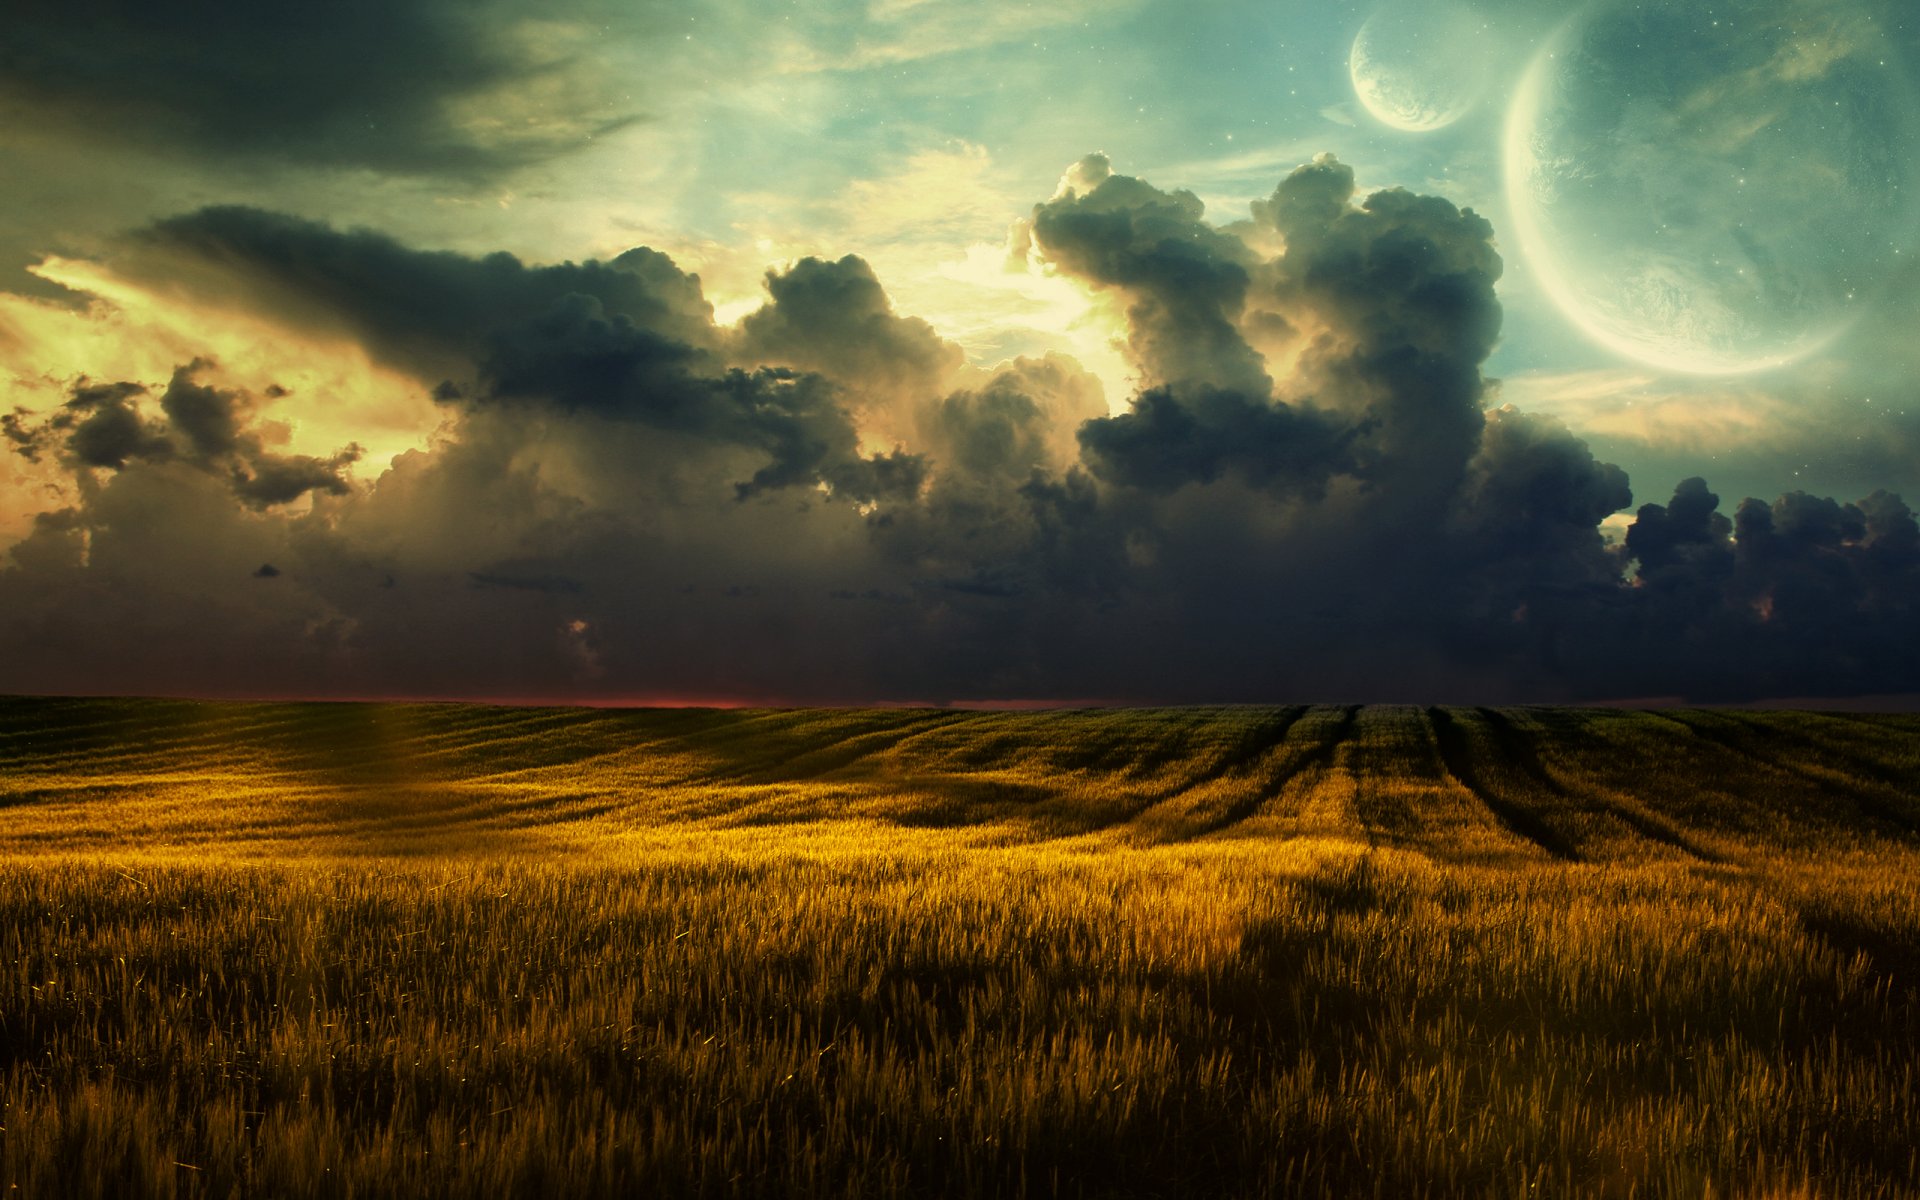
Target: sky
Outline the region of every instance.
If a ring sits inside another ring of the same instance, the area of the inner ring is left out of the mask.
[[[1902,0],[1483,0],[1479,3],[833,0],[826,3],[360,0],[324,5],[19,0],[0,57],[0,691],[662,703],[1760,702],[1907,703],[1920,692],[1920,400],[1911,383],[1920,364],[1920,20]]]

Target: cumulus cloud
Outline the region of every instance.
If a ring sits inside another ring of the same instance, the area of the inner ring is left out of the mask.
[[[1163,192],[1141,180],[1113,173],[1106,158],[1096,155],[1083,160],[1065,178],[1060,196],[1033,209],[1030,235],[1052,263],[1096,287],[1118,289],[1127,295],[1131,351],[1146,380],[1156,383],[1197,383],[1262,392],[1269,386],[1263,365],[1239,332],[1253,256],[1243,241],[1204,222],[1202,203],[1188,191]]]
[[[413,249],[390,238],[244,209],[208,209],[164,221],[126,244],[121,267],[303,327],[346,334],[429,391],[449,422],[436,442],[356,478],[352,446],[331,457],[289,455],[261,411],[270,380],[228,380],[209,362],[182,363],[165,386],[76,380],[54,412],[0,417],[7,448],[71,476],[70,501],[40,515],[1,569],[0,682],[13,689],[862,701],[1084,697],[1137,701],[1326,699],[1557,700],[1684,694],[1721,698],[1916,690],[1920,668],[1906,634],[1920,604],[1920,527],[1902,499],[1883,491],[1851,504],[1795,493],[1730,509],[1698,478],[1637,511],[1618,545],[1599,526],[1632,503],[1627,477],[1551,416],[1491,402],[1482,367],[1500,332],[1493,228],[1471,210],[1395,189],[1357,197],[1350,169],[1326,155],[1292,172],[1242,220],[1216,225],[1192,194],[1163,190],[1090,155],[1017,227],[1013,251],[1121,304],[1142,386],[1122,413],[1109,413],[1097,380],[1060,354],[973,368],[929,324],[895,310],[877,273],[859,256],[801,259],[767,273],[765,304],[731,328],[717,326],[698,279],[653,250],[554,266]]]
[[[137,463],[183,463],[226,479],[236,499],[255,510],[287,504],[313,492],[344,495],[351,489],[344,472],[361,454],[352,444],[328,458],[276,453],[254,426],[254,400],[242,391],[222,389],[200,381],[214,364],[197,359],[178,368],[158,401],[161,416],[148,416],[140,402],[150,390],[137,382],[94,384],[83,379],[72,386],[67,400],[56,413],[35,424],[23,412],[8,416],[3,430],[17,453],[35,462],[50,447],[75,471],[124,470]]]
[[[15,438],[30,458],[42,443],[61,441],[72,461],[84,467],[121,468],[131,459],[168,457],[174,449],[159,425],[142,417],[134,401],[147,390],[140,385],[126,382],[96,386],[83,381],[75,385],[62,411],[51,417],[41,430],[27,431],[16,425]]]
[[[503,252],[481,257],[413,249],[372,230],[337,231],[321,223],[251,208],[229,206],[208,208],[159,222],[137,235],[126,266],[134,272],[234,304],[275,313],[293,325],[321,325],[351,334],[385,362],[430,378],[472,374],[492,343],[542,319],[563,320],[568,310],[597,302],[600,314],[689,352],[712,351],[718,335],[697,277],[683,272],[665,255],[642,246],[607,262],[530,266]]]
[[[1597,631],[1596,644],[1627,655],[1606,669],[1616,677],[1650,674],[1632,655],[1655,649],[1671,658],[1670,672],[1688,677],[1693,694],[1712,699],[1833,694],[1837,689],[1865,694],[1911,692],[1920,678],[1920,655],[1905,632],[1920,615],[1920,529],[1903,499],[1881,490],[1853,504],[1791,491],[1771,503],[1751,498],[1739,502],[1731,518],[1720,511],[1720,498],[1699,477],[1682,481],[1667,505],[1642,505],[1623,547],[1638,567],[1631,604]]]
[[[1127,414],[1090,421],[1079,434],[1091,470],[1104,481],[1165,492],[1189,484],[1209,484],[1231,468],[1259,486],[1287,484],[1313,494],[1323,490],[1330,475],[1353,468],[1342,453],[1362,430],[1239,391],[1202,386],[1179,393],[1169,385],[1141,392]]]
[[[784,270],[770,271],[765,279],[770,303],[741,320],[739,354],[752,362],[781,364],[826,374],[841,384],[878,400],[889,396],[923,394],[936,390],[958,370],[963,356],[958,347],[942,339],[924,320],[896,315],[876,275],[864,260],[850,254],[833,263],[806,257]]]

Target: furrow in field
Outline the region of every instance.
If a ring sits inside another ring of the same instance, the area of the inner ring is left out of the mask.
[[[1182,797],[1195,797],[1199,792],[1221,790],[1216,786],[1227,782],[1235,786],[1227,793],[1225,806],[1215,815],[1204,821],[1195,836],[1204,836],[1240,825],[1255,815],[1278,793],[1275,760],[1289,756],[1286,748],[1291,732],[1308,710],[1304,705],[1280,710],[1246,735],[1237,748],[1181,790]]]
[[[1168,794],[1237,755],[1255,710],[1072,711],[986,714],[983,719],[944,726],[895,749],[873,786],[885,792],[862,810],[889,820],[949,825],[965,821],[969,813],[984,821],[1016,821],[1037,831],[1061,835],[1086,834],[1124,824]]]
[[[1517,725],[1514,717],[1497,709],[1484,707],[1474,710],[1487,731],[1493,760],[1523,775],[1531,787],[1552,798],[1556,805],[1584,805],[1603,813],[1629,827],[1636,835],[1705,862],[1722,863],[1725,856],[1695,839],[1670,820],[1643,807],[1632,798],[1601,786],[1590,777],[1582,781],[1584,786],[1576,791],[1563,784],[1542,760],[1532,738]]]
[[[1864,753],[1848,739],[1834,737],[1830,728],[1812,734],[1807,727],[1822,720],[1818,715],[1792,712],[1750,712],[1728,711],[1714,714],[1746,731],[1748,744],[1759,744],[1774,763],[1786,766],[1813,781],[1829,784],[1853,797],[1876,816],[1913,832],[1920,831],[1920,744],[1909,731],[1906,736],[1872,746]]]
[[[689,767],[686,779],[720,784],[765,782],[798,775],[790,766],[806,756],[819,756],[819,761],[831,762],[834,749],[871,733],[887,730],[915,714],[901,710],[764,710],[716,714],[712,722],[661,743],[656,749],[681,753]]]
[[[581,731],[594,727],[596,714],[580,710],[488,710],[480,720],[434,707],[374,705],[352,707],[306,729],[293,728],[270,744],[275,768],[290,773],[340,777],[395,772],[452,779],[471,778],[482,765],[509,764],[519,768],[563,762],[578,755]]]
[[[545,784],[565,789],[581,777],[591,777],[597,785],[613,788],[647,787],[666,781],[678,783],[693,778],[710,760],[710,754],[692,747],[713,738],[722,721],[753,721],[756,716],[699,709],[640,713],[609,712],[589,726],[569,731],[571,738],[564,748],[547,747],[537,755],[513,755],[498,747],[485,754],[479,769],[462,777],[505,784]]]
[[[545,747],[549,755],[566,745],[554,735],[580,718],[571,710],[492,709],[481,706],[326,704],[238,704],[162,701],[68,701],[70,714],[86,713],[89,719],[69,722],[66,728],[29,731],[19,722],[0,757],[56,770],[96,770],[109,765],[121,771],[171,771],[188,762],[202,769],[236,765],[274,772],[350,772],[376,765],[385,770],[398,760],[416,764],[448,746],[472,741],[482,732],[519,728],[526,747]]]
[[[1218,710],[1094,710],[1032,713],[992,713],[987,721],[967,725],[952,737],[930,738],[912,763],[915,770],[966,775],[983,771],[1009,772],[1040,779],[1095,776],[1122,786],[1136,786],[1159,792],[1200,770],[1194,761],[1198,752],[1220,734]]]
[[[1804,795],[1802,801],[1817,797],[1843,799],[1860,815],[1908,840],[1920,835],[1920,813],[1915,812],[1909,794],[1897,791],[1891,794],[1837,770],[1811,763],[1797,755],[1805,753],[1805,747],[1788,748],[1793,736],[1776,721],[1754,722],[1732,712],[1660,712],[1659,717],[1690,732],[1696,739],[1765,772],[1792,781]]]
[[[1517,838],[1476,793],[1464,787],[1447,767],[1432,718],[1424,709],[1400,704],[1362,708],[1348,742],[1337,756],[1352,785],[1354,810],[1371,843],[1420,852],[1439,859],[1466,862],[1505,860],[1518,853],[1537,856],[1541,848],[1524,838]]]
[[[1361,709],[1358,705],[1312,707],[1289,726],[1288,735],[1273,761],[1259,815],[1243,824],[1270,824],[1280,836],[1309,836],[1371,839],[1371,833],[1357,813],[1354,776],[1342,759]]]
[[[971,713],[892,710],[880,714],[864,713],[843,723],[852,729],[835,728],[825,740],[795,752],[789,757],[764,769],[767,776],[783,780],[804,779],[808,780],[841,777],[865,767],[871,773],[873,760],[894,751],[910,739],[966,722]]]
[[[1400,706],[971,712],[928,710],[589,710],[440,705],[283,704],[0,699],[0,847],[126,845],[315,842],[380,852],[552,827],[612,832],[679,824],[746,826],[845,821],[940,827],[978,826],[1015,841],[1116,831],[1128,841],[1317,836],[1369,841],[1450,861],[1643,861],[1661,858],[1747,864],[1756,853],[1920,841],[1920,739],[1912,719],[1867,720],[1821,714],[1540,709],[1420,709]]]
[[[1553,858],[1568,862],[1579,861],[1581,857],[1573,841],[1546,821],[1526,797],[1515,795],[1492,784],[1492,774],[1484,763],[1477,761],[1471,739],[1456,718],[1447,709],[1435,707],[1427,710],[1441,759],[1450,776],[1489,811],[1511,835],[1533,844]]]
[[[56,710],[80,719],[65,725],[52,723],[33,729],[18,729],[0,757],[19,765],[32,764],[54,770],[85,770],[109,762],[129,770],[172,770],[183,757],[215,764],[250,762],[249,745],[255,729],[276,719],[269,706],[200,704],[196,702],[66,701]]]
[[[1354,812],[1365,827],[1370,844],[1422,848],[1434,826],[1429,820],[1446,801],[1447,781],[1432,749],[1431,740],[1418,711],[1398,704],[1361,707],[1336,757],[1354,781]]]
[[[1171,785],[1128,817],[1136,832],[1155,842],[1186,840],[1230,830],[1249,819],[1273,798],[1286,774],[1285,765],[1300,752],[1291,739],[1292,732],[1310,710],[1305,705],[1269,710],[1229,710],[1218,719],[1235,724],[1191,775]]]
[[[608,788],[644,788],[699,780],[722,781],[731,776],[745,777],[779,760],[793,743],[789,735],[795,714],[784,710],[594,710],[580,713],[575,724],[564,730],[566,741],[474,748],[484,758],[483,769],[459,777],[501,783],[541,783],[565,789],[584,776]]]

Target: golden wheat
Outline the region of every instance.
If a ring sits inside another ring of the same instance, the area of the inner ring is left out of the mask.
[[[32,1196],[114,1196],[1915,1195],[1920,1177],[1920,854],[1915,853],[1920,723],[1898,717],[1369,708],[1000,714],[936,712],[662,712],[0,700],[0,1180]]]

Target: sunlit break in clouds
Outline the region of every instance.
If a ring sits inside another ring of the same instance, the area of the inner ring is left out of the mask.
[[[15,13],[0,65],[0,691],[731,703],[1768,700],[1899,701],[1920,693],[1920,405],[1916,401],[1920,21],[1898,0],[1734,0],[1730,3],[1177,4],[1170,0],[1025,6],[903,0],[826,5],[226,4],[134,10],[83,1]]]

